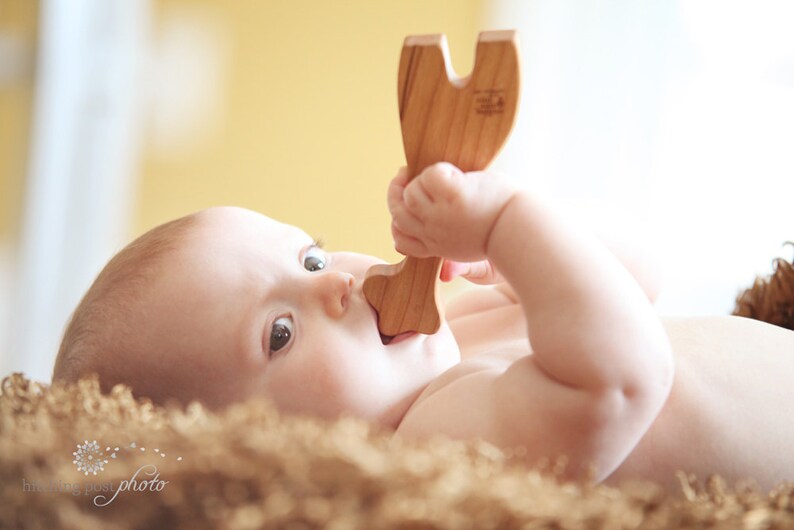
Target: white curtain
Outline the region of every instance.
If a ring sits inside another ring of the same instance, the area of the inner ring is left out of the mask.
[[[120,248],[128,234],[135,168],[140,90],[137,73],[144,55],[149,14],[147,1],[108,0],[41,1],[40,34],[29,169],[26,184],[22,234],[9,313],[8,339],[0,372],[21,371],[33,379],[49,381],[55,355],[68,316],[104,263]]]
[[[534,188],[573,204],[598,204],[604,212],[624,212],[624,226],[646,240],[658,255],[666,278],[657,306],[662,315],[728,314],[740,289],[751,284],[756,274],[768,274],[772,257],[791,253],[781,243],[794,239],[794,46],[794,2],[783,1],[555,0],[496,0],[489,4],[488,29],[517,28],[521,39],[523,74],[522,100],[516,130],[494,167],[521,177]]]

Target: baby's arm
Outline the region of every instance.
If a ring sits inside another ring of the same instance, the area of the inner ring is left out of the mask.
[[[458,318],[465,317],[501,306],[520,304],[519,298],[509,283],[499,274],[479,276],[479,271],[489,267],[490,262],[486,261],[471,263],[461,263],[445,261],[442,269],[441,280],[448,282],[459,276],[465,278],[473,283],[488,286],[470,289],[455,297],[446,306],[446,318],[450,322]],[[660,290],[661,282],[660,269],[648,251],[640,244],[613,231],[600,231],[596,228],[594,234],[632,275],[652,304],[655,302]],[[473,276],[469,273],[469,266],[474,269]]]
[[[598,394],[611,390],[619,390],[626,396],[633,395],[651,382],[668,383],[672,372],[672,360],[666,335],[647,298],[637,283],[607,248],[570,223],[529,192],[520,190],[503,207],[486,242],[486,255],[514,289],[527,315],[529,334],[538,365],[548,376],[564,385]]]
[[[533,355],[519,360],[498,379],[494,402],[504,428],[492,434],[504,445],[525,443],[535,435],[538,421],[529,421],[535,431],[521,430],[522,412],[546,407],[547,427],[557,432],[559,444],[577,464],[589,459],[598,463],[601,477],[611,472],[636,444],[662,407],[672,384],[673,366],[669,343],[646,295],[606,247],[570,224],[537,197],[494,175],[477,173],[464,174],[446,163],[429,167],[404,189],[404,212],[394,212],[393,230],[399,251],[420,257],[435,255],[458,261],[490,260],[513,288],[526,314]],[[539,392],[529,385],[541,376],[557,387],[543,386],[552,403],[538,404]]]
[[[520,304],[520,302],[512,287],[493,268],[489,261],[485,260],[480,262],[464,263],[445,261],[441,271],[441,280],[448,283],[457,277],[462,277],[473,283],[488,286],[469,290],[452,299],[446,308],[446,316],[448,320],[504,305]],[[622,228],[613,226],[605,227],[589,215],[587,218],[577,218],[576,221],[582,221],[581,225],[590,227],[595,237],[604,244],[607,248],[631,274],[651,302],[655,303],[661,288],[661,270],[648,247],[637,238],[630,237]]]
[[[466,317],[484,311],[507,305],[519,304],[520,302],[514,290],[494,268],[488,260],[470,263],[462,263],[445,260],[442,266],[440,277],[442,281],[448,282],[459,276],[463,277],[473,283],[489,287],[466,291],[452,300],[446,307],[446,317],[449,322],[461,317]],[[581,213],[577,210],[582,222],[594,228],[594,233],[618,259],[640,285],[651,302],[655,302],[660,286],[660,271],[650,253],[638,240],[627,237],[623,228],[614,223],[607,228],[600,215],[589,215],[585,218],[581,218]],[[399,210],[402,203],[404,190],[409,181],[408,174],[404,166],[389,185],[388,202],[391,211]]]

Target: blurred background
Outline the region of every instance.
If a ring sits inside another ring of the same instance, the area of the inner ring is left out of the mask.
[[[462,77],[470,71],[478,31],[517,28],[522,43],[523,93],[516,129],[493,167],[645,241],[654,251],[666,278],[657,307],[665,315],[728,314],[739,291],[770,270],[770,259],[792,253],[781,244],[794,238],[794,36],[794,3],[786,1],[562,0],[290,0],[69,0],[0,0],[0,376],[16,370],[46,382],[68,316],[105,262],[134,237],[163,222],[211,205],[234,204],[254,209],[322,238],[330,250],[353,250],[399,261],[391,243],[385,197],[387,182],[404,161],[396,102],[397,63],[405,35],[446,32],[454,66]],[[456,284],[445,288],[447,297],[466,287]]]

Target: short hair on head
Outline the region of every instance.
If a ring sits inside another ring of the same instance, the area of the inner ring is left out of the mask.
[[[191,214],[160,225],[145,233],[126,246],[109,261],[98,275],[72,314],[67,324],[54,365],[53,381],[74,382],[91,373],[98,373],[101,387],[106,393],[115,384],[121,381],[122,374],[114,366],[116,362],[104,362],[106,356],[112,358],[117,354],[129,353],[129,343],[134,333],[128,324],[146,289],[156,278],[158,267],[166,256],[176,249],[196,225],[197,215]]]

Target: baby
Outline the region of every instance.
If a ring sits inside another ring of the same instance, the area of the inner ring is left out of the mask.
[[[480,438],[503,448],[518,448],[528,464],[565,455],[567,476],[578,477],[593,472],[596,481],[646,478],[676,489],[675,471],[681,469],[704,477],[716,472],[730,480],[752,477],[764,488],[794,477],[794,422],[783,417],[786,404],[794,401],[794,332],[749,319],[721,317],[660,321],[652,306],[653,285],[632,259],[622,262],[602,244],[572,224],[534,194],[497,175],[483,172],[467,173],[445,163],[433,165],[409,182],[404,170],[390,183],[388,200],[396,249],[411,256],[443,256],[442,280],[462,276],[480,284],[493,284],[466,292],[447,307],[447,320],[435,335],[401,334],[385,345],[377,329],[377,315],[361,293],[366,270],[380,261],[366,255],[325,251],[303,231],[241,208],[211,208],[158,227],[131,243],[107,264],[76,310],[68,326],[55,364],[54,380],[72,381],[96,371],[105,390],[121,382],[157,402],[198,400],[215,409],[254,396],[267,396],[283,411],[331,418],[353,414],[411,438],[440,434],[462,439]]]

